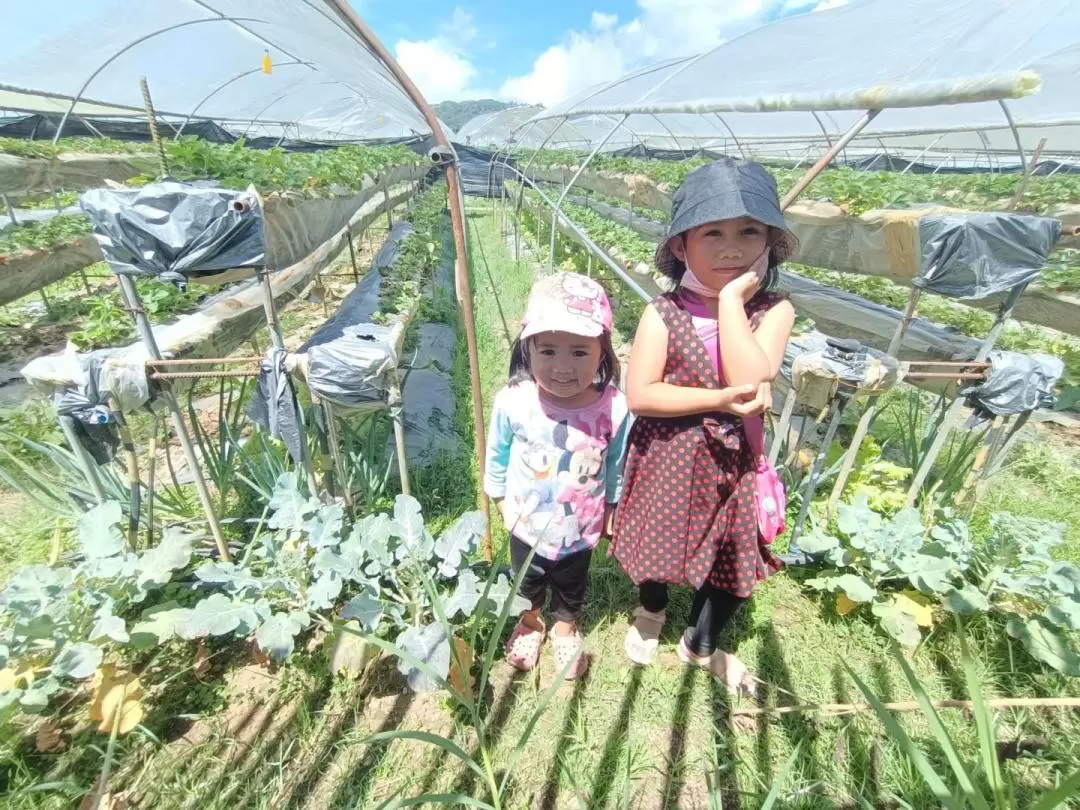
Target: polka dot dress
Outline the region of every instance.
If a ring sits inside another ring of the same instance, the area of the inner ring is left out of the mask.
[[[718,413],[677,418],[636,417],[631,429],[624,478],[624,488],[610,551],[633,582],[654,581],[700,588],[706,581],[739,597],[749,597],[757,583],[774,573],[781,565],[759,536],[755,510],[755,460],[745,435],[742,419],[730,414]],[[653,302],[669,331],[664,381],[678,386],[719,389],[719,377],[689,315],[675,294],[665,294]],[[753,298],[746,310],[754,327],[780,296],[763,294]]]

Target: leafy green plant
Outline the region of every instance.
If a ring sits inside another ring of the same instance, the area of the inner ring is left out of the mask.
[[[400,635],[393,643],[367,632],[345,629],[400,660],[399,669],[423,678],[430,687],[444,690],[454,711],[475,744],[472,752],[468,752],[451,737],[424,731],[398,730],[376,733],[365,740],[369,744],[408,740],[435,746],[453,761],[466,767],[471,778],[478,780],[484,793],[428,793],[413,797],[394,797],[380,804],[379,810],[422,805],[467,806],[494,810],[514,807],[512,793],[514,768],[574,663],[571,659],[543,691],[514,748],[502,758],[496,744],[502,730],[486,698],[495,659],[501,645],[503,631],[510,616],[527,607],[523,600],[505,597],[503,589],[511,586],[515,594],[531,560],[531,554],[511,584],[491,565],[482,589],[476,589],[480,579],[472,574],[474,592],[467,595],[467,601],[494,606],[494,622],[483,648],[476,676],[472,675],[474,651],[478,650],[481,633],[492,613],[474,611],[467,627],[456,630],[450,621],[460,609],[457,590],[448,601],[439,596],[438,578],[429,570],[421,572],[424,588],[429,597],[436,619],[413,636]],[[428,640],[419,644],[413,640],[422,636]]]
[[[944,603],[946,609],[962,615],[990,611],[1004,617],[1008,634],[1021,642],[1034,658],[1065,674],[1080,677],[1080,568],[1070,562],[1053,559],[1053,551],[1063,542],[1064,528],[1061,524],[997,512],[991,518],[991,533],[985,544],[975,552],[967,576],[968,582],[947,594]]]
[[[912,470],[888,460],[883,456],[883,449],[872,436],[866,436],[857,454],[853,473],[845,486],[843,496],[849,499],[866,495],[870,509],[882,514],[892,514],[903,508],[906,498],[906,483],[913,474]],[[835,443],[829,448],[826,459],[826,468],[831,469],[841,461],[848,449],[841,444]],[[830,476],[823,476],[824,481]]]
[[[89,217],[81,214],[75,215],[59,215],[44,221],[27,222],[0,230],[0,265],[6,257],[12,257],[27,251],[46,251],[77,243],[91,238]]]
[[[408,215],[413,227],[412,232],[403,240],[397,257],[391,266],[381,269],[382,278],[379,295],[379,319],[385,321],[389,316],[407,311],[418,298],[421,291],[441,259],[442,239],[447,192],[445,181],[435,184],[422,195]]]
[[[836,610],[843,615],[867,604],[884,630],[904,645],[915,646],[921,639],[920,625],[927,626],[931,623],[931,612],[927,597],[947,594],[970,563],[973,547],[965,522],[948,518],[926,531],[916,508],[907,508],[886,519],[870,508],[868,496],[864,494],[839,507],[836,526],[845,539],[827,534],[819,528],[799,539],[799,546],[807,553],[820,556],[837,571],[806,580],[805,584],[814,589],[837,594]]]
[[[448,641],[437,638],[431,628],[435,600],[443,598],[447,615],[470,617],[480,605],[479,581],[467,562],[485,528],[480,513],[468,513],[437,539],[426,530],[418,501],[408,496],[398,496],[392,518],[386,514],[370,515],[349,526],[344,509],[301,494],[295,473],[280,478],[270,503],[271,516],[239,562],[208,561],[195,569],[194,577],[213,592],[189,609],[175,609],[135,627],[156,636],[159,643],[175,636],[188,640],[206,636],[246,636],[253,633],[259,648],[278,661],[292,653],[295,637],[322,613],[333,610],[346,620],[356,620],[368,632],[399,634],[398,644],[407,649],[448,660]],[[512,594],[505,576],[501,576],[487,594],[497,611]],[[433,596],[424,586],[429,571],[437,572],[441,586]],[[410,685],[419,690],[430,686],[420,674],[408,671]]]
[[[74,567],[38,565],[26,566],[15,572],[3,592],[3,612],[0,616],[0,661],[5,667],[0,673],[0,709],[17,702],[24,712],[44,714],[52,697],[95,675],[105,660],[135,639],[136,631],[128,626],[123,616],[145,602],[170,582],[176,572],[188,566],[198,537],[175,529],[166,532],[159,546],[136,554],[130,551],[118,526],[123,516],[119,502],[107,502],[88,511],[78,522],[78,537],[82,561]]]
[[[1021,797],[1022,781],[999,762],[996,741],[995,719],[983,694],[980,675],[965,644],[962,645],[962,661],[978,739],[978,758],[972,762],[961,754],[962,747],[950,734],[920,681],[903,655],[894,648],[893,655],[920,707],[922,716],[929,727],[940,759],[944,759],[948,769],[933,764],[921,746],[917,744],[883,702],[846,662],[841,662],[901,752],[943,807],[953,810],[971,808],[1005,810],[1023,806],[1038,810],[1049,810],[1067,806],[1080,790],[1080,771],[1064,776],[1058,784],[1036,797]],[[1025,793],[1032,788],[1024,786]]]

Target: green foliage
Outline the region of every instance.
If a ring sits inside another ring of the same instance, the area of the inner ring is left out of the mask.
[[[87,512],[79,521],[78,536],[83,560],[75,567],[34,565],[16,570],[3,592],[3,612],[0,616],[0,656],[12,678],[12,687],[0,694],[0,708],[17,702],[24,712],[44,713],[52,696],[93,675],[104,658],[132,640],[124,616],[137,609],[172,580],[174,574],[189,564],[197,537],[178,530],[167,530],[159,546],[136,554],[127,548],[118,527],[123,515],[119,503],[107,502]]]
[[[124,141],[108,138],[61,138],[56,145],[47,140],[31,140],[20,138],[0,137],[0,152],[16,156],[38,158],[52,158],[64,153],[82,153],[115,154],[149,152],[151,148],[150,144],[137,142]]]
[[[315,193],[325,193],[339,187],[346,189],[359,188],[367,177],[376,177],[396,165],[417,165],[421,157],[405,146],[372,146],[349,145],[312,152],[288,152],[280,148],[264,150],[248,149],[242,139],[228,145],[212,144],[192,135],[166,143],[170,172],[175,179],[188,180],[209,178],[218,179],[224,187],[242,189],[254,184],[260,191],[299,190]]]
[[[840,594],[836,610],[844,615],[867,603],[885,631],[902,644],[915,646],[922,638],[919,626],[931,626],[932,600],[939,600],[944,610],[961,616],[990,612],[1003,620],[1010,635],[1022,643],[1031,656],[1064,674],[1080,676],[1080,653],[1076,652],[1080,623],[1080,567],[1053,558],[1052,552],[1062,542],[1063,526],[1045,521],[999,513],[992,516],[990,537],[978,548],[971,540],[966,523],[946,513],[940,521],[926,530],[916,509],[905,508],[888,520],[870,508],[865,494],[850,505],[840,506],[837,521],[839,537],[817,529],[800,539],[801,549],[816,556],[833,569],[804,583],[814,589]]]
[[[40,222],[28,222],[15,226],[10,226],[0,231],[0,265],[6,257],[12,257],[26,251],[46,251],[77,243],[85,239],[91,239],[89,217],[80,215],[59,215]]]
[[[913,474],[913,470],[890,461],[883,456],[883,450],[872,436],[867,436],[859,448],[853,472],[849,478],[843,494],[849,500],[854,497],[865,496],[871,509],[881,514],[892,514],[903,508],[906,498],[906,483]],[[835,443],[829,448],[824,468],[830,469],[838,464],[848,449],[840,443]]]
[[[837,607],[845,613],[855,605],[869,604],[885,630],[903,644],[913,646],[921,640],[920,623],[926,624],[922,597],[947,594],[970,562],[973,547],[965,523],[949,518],[927,531],[923,526],[918,511],[913,508],[902,509],[888,520],[870,508],[867,495],[861,495],[851,504],[840,505],[836,525],[843,539],[817,529],[799,540],[800,548],[811,554],[820,555],[835,571],[807,580],[805,584],[818,590],[842,593],[847,601],[840,600]],[[900,587],[908,588],[907,592],[897,592]]]
[[[1044,789],[1036,802],[1029,805],[1019,802],[1019,791],[1029,789],[1018,774],[1005,768],[999,761],[995,718],[984,695],[979,671],[964,643],[962,650],[962,663],[978,740],[978,756],[974,759],[963,755],[960,743],[950,734],[925,689],[905,657],[894,648],[893,655],[918,703],[925,723],[929,726],[936,749],[933,758],[913,739],[894,715],[846,661],[843,665],[913,769],[926,784],[943,807],[955,810],[970,808],[1005,810],[1023,806],[1044,810],[1067,806],[1080,789],[1080,771],[1064,776],[1057,785]]]
[[[408,215],[414,229],[402,242],[398,256],[392,266],[381,269],[382,279],[379,296],[379,314],[383,320],[394,314],[406,312],[418,298],[421,291],[441,259],[441,250],[447,189],[445,182],[438,182],[426,191]]]

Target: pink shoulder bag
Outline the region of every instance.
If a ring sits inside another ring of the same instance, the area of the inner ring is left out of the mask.
[[[786,492],[777,472],[769,460],[765,450],[763,419],[756,417],[743,420],[746,434],[751,448],[755,456],[756,473],[755,482],[755,495],[758,526],[765,543],[769,544],[784,531],[786,524]]]

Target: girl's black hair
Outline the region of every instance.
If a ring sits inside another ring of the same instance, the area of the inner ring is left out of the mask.
[[[598,337],[601,349],[601,359],[594,385],[597,390],[603,390],[612,383],[618,386],[621,379],[620,365],[612,344],[610,334],[605,332]],[[533,381],[530,365],[530,354],[532,338],[523,339],[519,336],[511,348],[509,375],[509,384],[514,385],[528,381]]]
[[[779,270],[781,262],[776,245],[769,248],[769,256],[768,265],[758,292],[769,292],[775,288],[779,280]],[[671,254],[671,260],[663,265],[658,264],[657,269],[661,274],[673,280],[676,284],[680,283],[686,271],[685,262],[677,258],[669,248],[667,252]],[[683,240],[685,247],[685,233],[675,237]],[[770,234],[774,229],[770,228]]]

